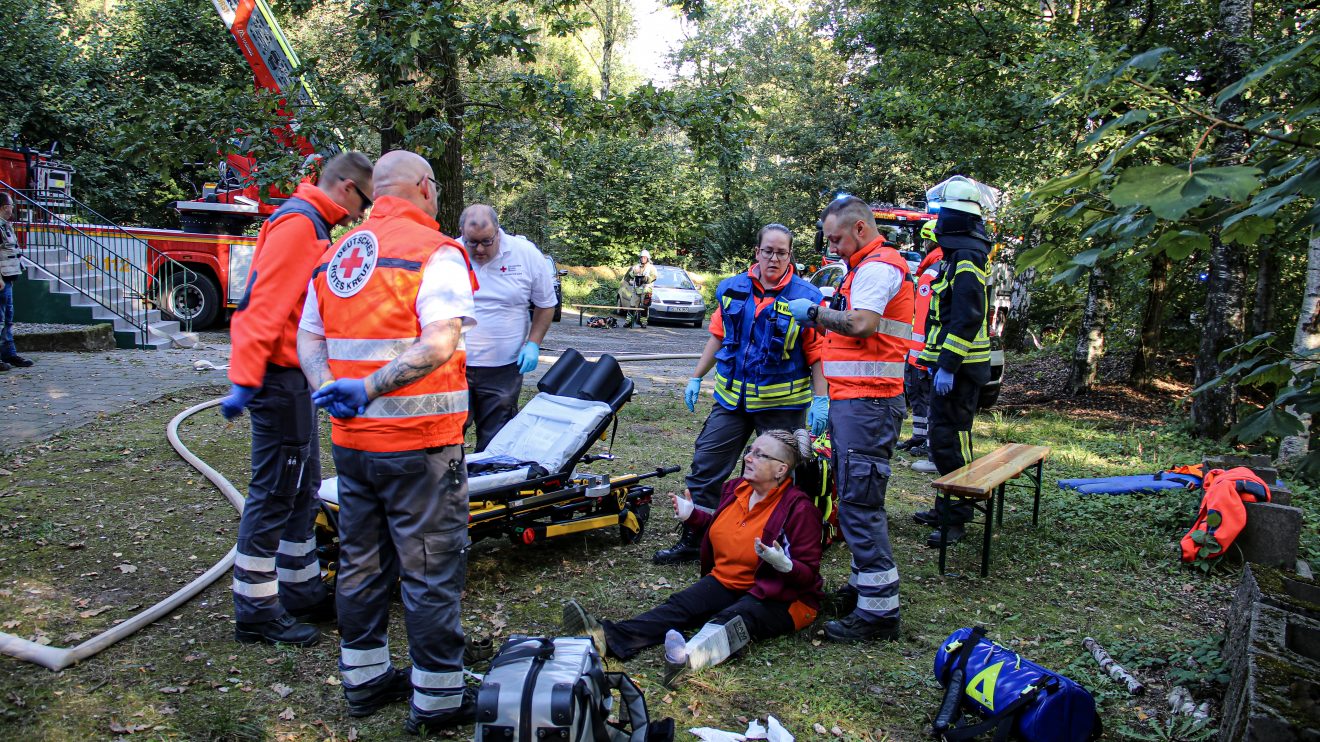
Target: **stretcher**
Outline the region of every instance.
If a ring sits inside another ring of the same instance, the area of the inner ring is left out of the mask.
[[[625,545],[640,540],[649,518],[654,488],[643,482],[680,471],[678,467],[660,467],[644,473],[614,477],[580,471],[579,464],[614,460],[610,451],[618,424],[618,412],[630,400],[635,388],[612,356],[606,355],[591,363],[575,350],[568,348],[537,384],[538,393],[497,433],[485,451],[466,456],[469,496],[469,534],[472,541],[501,536],[519,544],[532,544],[559,536],[616,527]],[[320,510],[316,522],[317,548],[323,570],[329,578],[335,573],[338,551],[338,480],[332,477],[323,481],[319,491]],[[608,436],[610,445],[604,453],[588,454],[590,449]]]

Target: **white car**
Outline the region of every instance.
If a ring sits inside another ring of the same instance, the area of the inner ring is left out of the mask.
[[[656,265],[657,279],[652,288],[652,297],[648,315],[649,321],[660,320],[690,323],[694,327],[701,327],[705,318],[706,308],[702,295],[686,272],[679,267]]]

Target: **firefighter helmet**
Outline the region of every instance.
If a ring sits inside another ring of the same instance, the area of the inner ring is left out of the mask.
[[[927,240],[934,242],[938,242],[935,233],[936,220],[932,219],[923,224],[920,230],[920,239]]]

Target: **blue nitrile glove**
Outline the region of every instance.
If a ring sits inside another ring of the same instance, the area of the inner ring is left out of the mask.
[[[790,311],[794,317],[800,323],[808,323],[808,318],[807,312],[813,306],[817,306],[817,303],[807,298],[797,298],[789,301],[788,306]]]
[[[695,405],[699,399],[702,380],[702,377],[692,377],[687,384],[685,391],[685,403],[690,412],[695,412]]]
[[[517,360],[519,368],[519,373],[524,374],[534,371],[538,364],[540,348],[538,344],[529,340],[525,344],[519,353]]]
[[[370,401],[366,392],[364,379],[339,379],[323,386],[312,395],[313,401],[319,406],[328,410],[332,416],[342,419],[349,419],[363,413]]]
[[[819,436],[825,432],[827,426],[829,410],[829,397],[817,395],[813,399],[808,411],[807,420],[808,425],[813,436]]]
[[[220,404],[221,413],[226,420],[233,420],[240,416],[256,394],[260,391],[260,387],[254,387],[232,384],[230,394],[223,398]]]
[[[935,393],[942,396],[947,394],[952,390],[954,382],[954,374],[946,369],[940,368],[935,372],[934,379],[934,387]]]

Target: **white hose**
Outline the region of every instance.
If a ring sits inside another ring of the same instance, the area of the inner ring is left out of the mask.
[[[217,580],[232,567],[236,552],[236,547],[203,574],[167,598],[118,625],[72,648],[62,648],[43,645],[0,631],[0,653],[38,664],[57,671],[97,654],[112,645],[132,635],[146,626],[166,616]],[[241,514],[244,506],[244,497],[226,478],[191,452],[178,438],[178,428],[181,422],[198,412],[218,405],[222,401],[218,398],[194,406],[176,415],[167,426],[167,437],[171,445],[181,457],[216,486]]]

